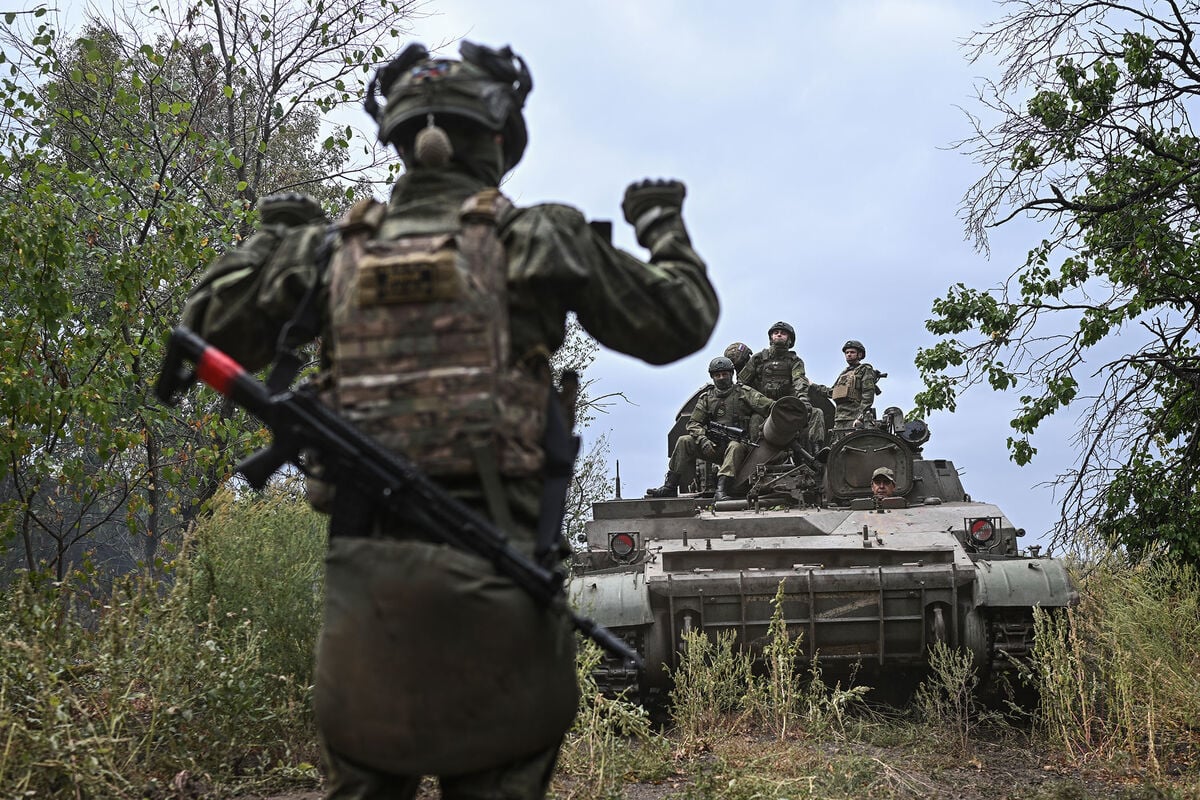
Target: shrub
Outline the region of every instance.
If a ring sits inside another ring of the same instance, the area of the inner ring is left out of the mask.
[[[314,607],[314,573],[273,564],[255,592],[233,589],[246,585],[226,577],[252,571],[259,549],[251,540],[295,514],[295,498],[272,496],[258,500],[220,500],[218,513],[198,529],[196,539],[167,572],[167,580],[131,575],[115,580],[108,591],[101,591],[95,574],[77,571],[60,584],[32,574],[15,581],[0,600],[0,782],[12,795],[107,798],[140,797],[149,783],[167,780],[184,770],[216,782],[234,781],[312,757],[308,662],[299,674],[279,670],[280,643],[312,653],[313,641],[295,641],[303,630],[315,631]],[[319,551],[310,533],[300,532],[297,552]],[[270,615],[256,616],[270,597],[280,598],[280,607]],[[290,615],[297,617],[283,632],[268,628]],[[292,556],[280,546],[279,559]]]
[[[1157,774],[1164,769],[1163,760],[1192,764],[1198,755],[1197,722],[1200,718],[1200,579],[1194,567],[1163,563],[1145,563],[1126,568],[1098,567],[1081,581],[1081,604],[1063,614],[1037,613],[1033,676],[1041,697],[1039,725],[1050,741],[1074,758],[1118,756]]]
[[[654,730],[647,710],[623,697],[607,697],[601,693],[593,673],[604,655],[591,640],[582,640],[576,664],[580,688],[580,708],[572,729],[566,737],[559,759],[559,783],[564,785],[557,794],[565,798],[595,798],[620,797],[623,784],[628,779],[652,779],[668,769],[669,743]]]

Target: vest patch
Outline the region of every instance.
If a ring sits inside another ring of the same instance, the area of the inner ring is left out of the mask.
[[[378,224],[353,226],[343,233],[342,246],[331,263],[332,404],[347,418],[388,447],[407,455],[430,476],[461,477],[477,475],[483,458],[505,476],[537,475],[544,461],[542,442],[550,383],[549,370],[514,364],[510,344],[506,253],[496,231],[496,221],[509,202],[493,188],[473,196],[462,206],[458,232],[410,235],[388,240],[374,239]]]

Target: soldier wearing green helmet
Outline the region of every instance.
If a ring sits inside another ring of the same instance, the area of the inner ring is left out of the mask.
[[[714,501],[728,499],[733,493],[733,480],[750,450],[749,443],[713,436],[705,426],[711,422],[747,431],[755,415],[765,418],[769,413],[774,401],[747,385],[734,382],[734,364],[728,357],[720,356],[710,360],[708,369],[712,384],[697,400],[687,425],[687,433],[676,439],[663,485],[646,490],[646,497],[674,497],[678,495],[680,478],[686,468],[700,458],[720,465]]]
[[[863,361],[866,354],[865,346],[859,340],[847,340],[842,348],[847,366],[839,375],[827,392],[835,404],[834,429],[851,429],[864,413],[872,407],[873,401],[880,392],[877,383],[879,375],[871,365]]]
[[[511,51],[462,42],[460,59],[437,58],[415,43],[375,74],[363,106],[378,124],[380,140],[396,147],[405,167],[386,204],[366,200],[331,226],[292,201],[244,247],[226,254],[211,266],[185,307],[184,323],[254,371],[278,357],[272,346],[286,329],[290,347],[320,336],[323,398],[362,430],[403,453],[453,494],[505,530],[514,544],[549,566],[561,559],[561,499],[574,451],[569,398],[557,396],[549,358],[562,343],[569,311],[599,343],[657,365],[689,355],[707,343],[718,315],[718,300],[683,223],[684,184],[671,180],[638,181],[626,189],[621,207],[649,261],[618,249],[576,209],[559,203],[516,208],[497,187],[523,156],[528,139],[522,110],[533,84],[525,61]],[[349,485],[332,483],[321,509],[331,511],[323,625],[317,653],[314,705],[328,775],[327,798],[414,798],[423,775],[438,775],[444,798],[542,798],[577,705],[573,631],[558,608],[541,606],[476,556],[433,542],[420,507],[402,515],[382,512]]]

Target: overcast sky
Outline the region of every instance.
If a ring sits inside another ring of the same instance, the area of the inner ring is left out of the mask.
[[[685,219],[721,298],[722,316],[707,348],[673,365],[657,367],[604,351],[589,372],[599,392],[623,392],[631,403],[615,405],[584,434],[588,442],[607,432],[627,498],[661,482],[667,461],[666,434],[682,402],[707,379],[706,364],[734,340],[762,349],[771,323],[785,319],[797,329],[797,349],[812,380],[829,385],[845,364],[839,346],[850,337],[866,343],[869,362],[888,374],[876,406],[910,409],[918,384],[913,359],[918,348],[934,341],[924,328],[933,300],[954,283],[993,287],[1020,265],[1040,233],[1028,224],[995,233],[989,260],[965,238],[957,204],[981,169],[952,145],[971,133],[964,109],[975,112],[974,85],[995,71],[990,64],[967,64],[960,42],[1003,12],[991,0],[869,0],[822,3],[783,0],[742,4],[674,0],[429,0],[412,24],[412,38],[455,58],[460,37],[495,46],[509,44],[528,61],[535,84],[526,109],[531,144],[504,189],[519,204],[566,201],[593,218],[615,221],[614,243],[645,258],[620,214],[620,200],[627,183],[646,177],[675,177],[688,184]],[[953,459],[971,496],[996,503],[1035,540],[1057,520],[1055,497],[1043,484],[1072,463],[1071,417],[1051,421],[1033,442],[1040,452],[1033,465],[1021,468],[1008,460],[1005,442],[1018,393],[1003,395],[978,387],[961,396],[957,413],[932,415],[926,456]]]
[[[971,132],[963,109],[973,110],[974,84],[993,67],[967,63],[959,42],[1003,11],[997,3],[959,0],[867,0],[835,3],[763,2],[740,4],[669,0],[509,0],[434,0],[414,26],[413,37],[431,47],[461,37],[496,46],[511,44],[529,63],[535,85],[526,108],[531,145],[504,189],[519,205],[556,200],[577,206],[590,218],[613,219],[616,244],[644,257],[620,216],[620,199],[627,182],[646,177],[676,177],[687,183],[686,221],[721,298],[722,316],[707,348],[671,366],[654,367],[605,351],[590,370],[601,391],[623,391],[633,405],[616,405],[584,434],[587,440],[607,431],[627,498],[660,483],[667,463],[666,434],[681,403],[707,379],[706,363],[734,340],[765,347],[768,325],[780,319],[793,323],[810,379],[829,385],[845,363],[839,348],[848,337],[864,341],[870,362],[889,375],[877,405],[910,408],[918,385],[913,359],[918,348],[934,341],[924,328],[933,301],[955,282],[993,287],[1020,264],[1038,232],[1028,226],[995,236],[990,260],[972,249],[957,214],[960,199],[980,169],[951,146]],[[997,503],[1034,540],[1057,520],[1055,497],[1042,483],[1071,463],[1069,418],[1054,423],[1034,440],[1040,455],[1024,469],[1008,461],[1005,443],[1017,398],[980,388],[965,393],[955,414],[937,413],[927,420],[934,435],[924,452],[953,460],[973,497]]]

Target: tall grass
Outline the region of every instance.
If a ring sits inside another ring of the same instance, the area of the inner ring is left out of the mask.
[[[1075,759],[1116,758],[1159,775],[1169,763],[1194,767],[1200,754],[1200,581],[1195,568],[1160,562],[1127,568],[1097,567],[1081,583],[1081,604],[1063,614],[1037,613],[1034,675],[1041,697],[1039,724],[1050,741]]]
[[[590,640],[581,640],[577,661],[577,671],[580,687],[580,708],[572,728],[565,739],[560,755],[556,796],[569,800],[573,798],[615,798],[623,796],[622,789],[627,780],[651,780],[669,771],[670,744],[652,725],[649,713],[641,706],[624,697],[608,697],[601,693],[592,672],[603,658],[600,649]]]
[[[781,582],[773,601],[773,612],[759,665],[749,651],[737,649],[734,631],[719,632],[713,639],[696,630],[683,636],[683,653],[675,676],[671,698],[677,733],[685,743],[705,740],[737,729],[739,724],[729,725],[731,716],[738,723],[763,727],[781,741],[799,735],[815,735],[829,731],[842,732],[849,709],[862,703],[870,687],[858,686],[843,688],[840,681],[831,686],[825,680],[818,660],[802,665],[801,639],[789,633],[783,608],[784,588]]]
[[[134,575],[121,577],[103,592],[96,575],[78,571],[60,584],[33,574],[15,582],[0,600],[0,791],[7,796],[114,798],[135,797],[185,771],[217,784],[262,775],[279,766],[302,770],[313,759],[309,695],[311,666],[297,654],[313,650],[323,537],[320,522],[289,492],[252,499],[221,498],[162,580]]]

